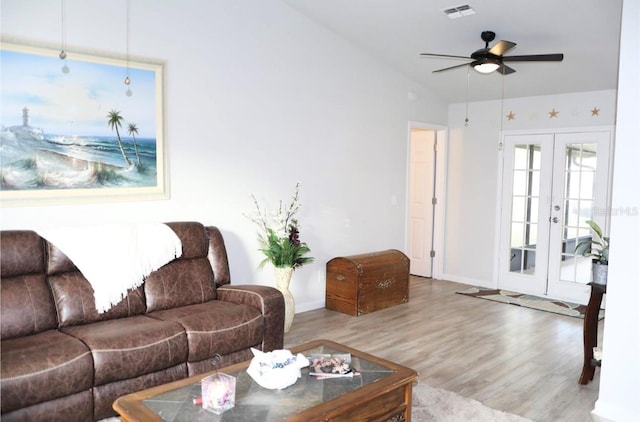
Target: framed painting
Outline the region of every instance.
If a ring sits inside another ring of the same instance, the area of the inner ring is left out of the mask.
[[[56,203],[161,199],[169,197],[167,167],[163,133],[164,87],[163,62],[107,55],[69,51],[2,41],[0,55],[0,119],[1,127],[0,150],[0,203],[4,206],[24,206]]]

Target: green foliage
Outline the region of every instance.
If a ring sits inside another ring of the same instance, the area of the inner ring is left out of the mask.
[[[586,221],[592,230],[592,238],[579,242],[576,246],[575,253],[580,254],[586,257],[591,257],[596,261],[602,264],[608,264],[609,252],[609,237],[604,236],[602,230],[597,223],[591,220]]]
[[[262,210],[255,197],[252,196],[256,210],[254,216],[246,216],[259,227],[258,239],[259,243],[259,249],[265,256],[264,260],[260,262],[259,268],[263,268],[269,262],[275,267],[294,269],[313,261],[313,257],[305,256],[311,251],[306,243],[299,241],[299,225],[297,220],[292,217],[300,210],[299,197],[299,183],[298,183],[293,197],[289,205],[283,208],[281,200],[278,210],[273,215],[273,222],[276,228],[272,228],[266,212]]]
[[[270,262],[274,267],[289,268],[296,268],[313,261],[312,257],[303,256],[311,251],[306,243],[296,242],[291,238],[291,233],[297,233],[297,225],[290,224],[290,237],[279,237],[271,228],[267,228],[268,236],[259,235],[259,240],[261,248],[259,250],[264,253],[265,259],[260,263],[259,268],[265,267],[263,266]]]

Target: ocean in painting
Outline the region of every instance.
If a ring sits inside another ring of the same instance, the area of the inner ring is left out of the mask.
[[[105,188],[157,187],[157,177],[157,162],[156,139],[135,137],[135,145],[132,137],[121,134],[121,142],[130,165],[125,161],[116,136],[76,136],[47,134],[40,129],[27,126],[13,126],[1,129],[0,146],[0,182],[1,190],[88,189]]]

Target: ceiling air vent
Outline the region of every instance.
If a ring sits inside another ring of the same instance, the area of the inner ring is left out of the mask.
[[[449,19],[456,19],[461,17],[475,14],[476,12],[470,5],[466,4],[466,5],[457,6],[444,9],[443,11]]]

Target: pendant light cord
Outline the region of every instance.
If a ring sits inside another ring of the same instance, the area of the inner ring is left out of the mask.
[[[65,5],[65,0],[61,0],[61,51],[59,55],[59,56],[63,61],[66,57],[66,27],[65,18],[66,14]]]
[[[126,75],[124,83],[127,86],[126,95],[130,97],[133,94],[130,87],[131,81],[129,74],[130,74],[130,0],[127,0],[126,23]]]
[[[129,71],[130,51],[130,33],[129,35],[130,29],[130,0],[127,0],[127,8],[126,29],[126,53],[127,79],[129,79]]]
[[[504,112],[504,103],[505,81],[505,75],[506,74],[502,73],[501,90],[501,96],[500,119],[500,132],[499,137],[500,137],[498,146],[500,150],[503,148],[503,144],[502,140],[503,134]]]
[[[465,124],[464,122],[465,127],[467,127],[469,123],[468,113],[469,107],[469,97],[470,77],[470,66],[468,66],[467,69],[467,79],[466,90],[465,119]]]

